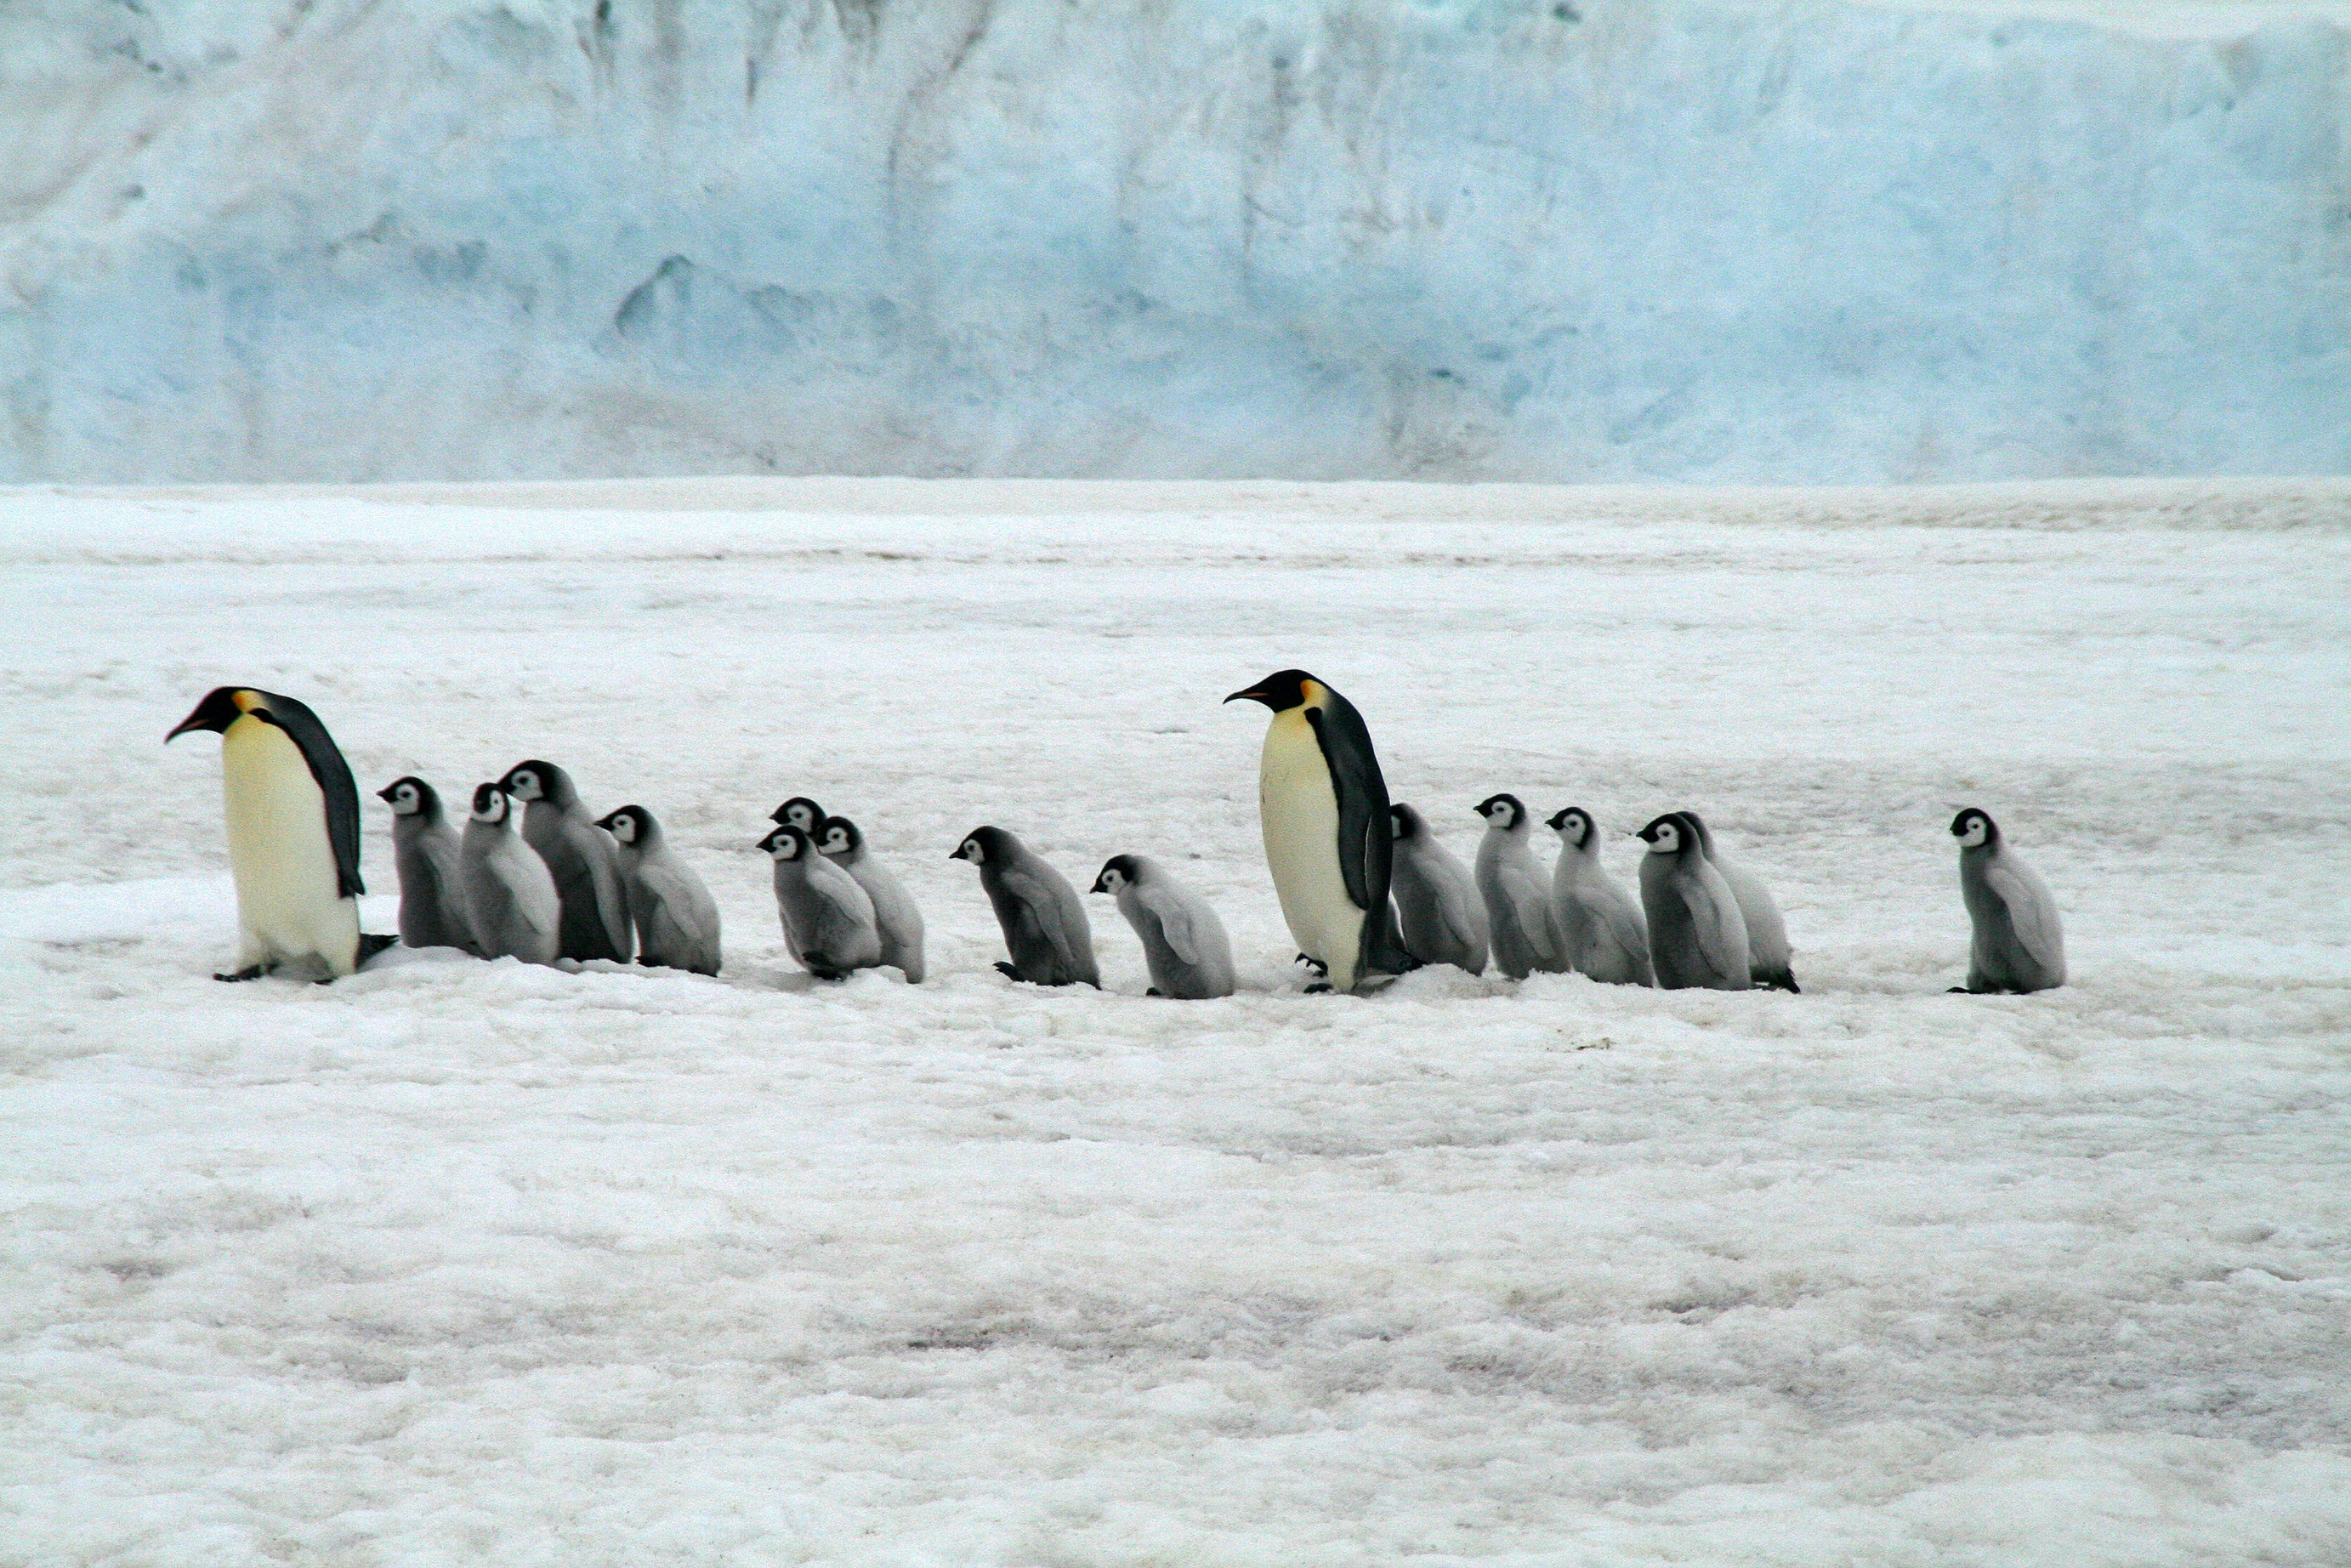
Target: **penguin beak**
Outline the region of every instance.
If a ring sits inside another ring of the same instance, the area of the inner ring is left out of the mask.
[[[1246,699],[1254,700],[1270,705],[1270,695],[1261,689],[1250,688],[1233,693],[1222,700],[1225,705],[1233,701]]]
[[[395,787],[387,786],[387,787],[376,792],[377,798],[390,802],[395,798]]]
[[[1097,880],[1092,886],[1089,891],[1097,894],[1108,892],[1103,877],[1098,876]]]

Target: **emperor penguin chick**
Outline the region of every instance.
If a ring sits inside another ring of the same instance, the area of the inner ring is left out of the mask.
[[[212,691],[164,739],[200,730],[221,734],[225,823],[241,936],[239,968],[218,980],[251,980],[289,963],[316,971],[322,982],[352,973],[365,959],[397,939],[360,934],[356,899],[365,892],[360,871],[360,815],[355,780],[337,745],[311,708],[296,699],[257,689],[222,686]]]
[[[1682,812],[1698,835],[1703,854],[1721,874],[1738,904],[1749,935],[1750,977],[1755,986],[1795,993],[1801,990],[1791,972],[1792,951],[1782,915],[1769,891],[1759,878],[1719,852],[1711,831],[1696,811]]]
[[[1272,712],[1260,758],[1260,817],[1266,856],[1286,923],[1301,956],[1318,966],[1328,978],[1308,990],[1376,991],[1417,965],[1404,945],[1391,904],[1393,852],[1386,787],[1365,722],[1346,697],[1301,669],[1281,670],[1224,699],[1259,701]]]
[[[528,803],[522,831],[554,876],[561,904],[561,956],[578,960],[606,959],[627,963],[632,952],[629,914],[615,845],[581,800],[567,770],[537,758],[516,765],[499,783],[515,799]]]
[[[1235,988],[1235,970],[1228,936],[1211,906],[1148,857],[1123,853],[1107,860],[1091,891],[1113,894],[1122,913],[1144,946],[1154,995],[1183,999],[1207,999],[1230,996]]]
[[[814,839],[820,832],[828,814],[816,801],[805,796],[796,796],[786,800],[770,814],[770,821],[779,825],[798,826]]]
[[[1531,847],[1531,818],[1518,797],[1507,793],[1491,796],[1476,809],[1489,825],[1476,857],[1476,880],[1489,915],[1495,965],[1512,979],[1522,980],[1534,972],[1563,972],[1568,967],[1552,907],[1549,880]]]
[[[495,782],[477,785],[461,845],[461,877],[468,922],[484,957],[514,956],[528,964],[553,965],[560,953],[560,901],[554,880],[544,861],[519,832],[512,800]]]
[[[1084,908],[1068,880],[1008,831],[985,826],[973,830],[949,857],[974,862],[1002,929],[1011,959],[995,966],[1009,978],[1050,986],[1081,983],[1100,988],[1100,977]]]
[[[1641,868],[1641,886],[1656,981],[1660,988],[1749,989],[1751,986],[1746,930],[1736,899],[1718,869],[1705,858],[1696,829],[1683,813],[1667,813],[1654,820],[1638,833],[1649,847]]]
[[[447,821],[442,800],[431,785],[416,776],[405,776],[377,793],[392,809],[395,859],[401,887],[399,925],[402,942],[410,947],[453,946],[478,956],[480,950],[465,912],[461,871],[461,843],[458,831]]]
[[[1562,846],[1552,877],[1553,904],[1567,960],[1573,969],[1603,983],[1652,986],[1656,983],[1646,921],[1629,894],[1607,872],[1599,855],[1599,831],[1589,811],[1571,806],[1554,814],[1546,823],[1559,835]]]
[[[823,819],[820,851],[851,875],[872,900],[882,950],[882,964],[898,967],[909,983],[920,983],[925,977],[925,925],[918,908],[900,881],[870,852],[861,829],[848,818],[836,816]]]
[[[806,831],[786,823],[772,830],[758,844],[774,860],[774,884],[788,945],[804,969],[820,979],[837,980],[858,969],[871,967],[882,962],[882,949],[872,898],[846,871],[823,857]]]
[[[1967,991],[1974,993],[2006,991],[2027,993],[2063,986],[2066,977],[2062,930],[2054,900],[2040,877],[2010,848],[1996,823],[1985,811],[1969,807],[1955,816],[1950,831],[1959,841],[1961,890],[1973,926]]]
[[[667,843],[665,833],[653,812],[632,804],[609,814],[596,824],[611,834],[616,843],[618,862],[639,944],[638,964],[671,967],[705,975],[717,975],[721,965],[720,915],[704,881]]]
[[[1396,801],[1389,807],[1393,840],[1392,886],[1404,946],[1421,964],[1451,964],[1473,975],[1483,973],[1489,958],[1489,928],[1483,901],[1468,869],[1436,841],[1422,815],[1411,805]]]

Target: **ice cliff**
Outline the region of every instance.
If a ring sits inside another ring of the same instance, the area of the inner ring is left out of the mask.
[[[1838,480],[2351,469],[2351,25],[2330,5],[1766,5],[1730,0],[1399,0],[1287,5],[1256,0],[20,0],[0,28],[0,480],[487,477],[691,471]]]

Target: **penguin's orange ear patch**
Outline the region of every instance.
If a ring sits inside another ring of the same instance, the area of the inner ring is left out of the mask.
[[[250,690],[240,689],[233,692],[231,700],[241,713],[250,713],[260,705],[259,694]]]

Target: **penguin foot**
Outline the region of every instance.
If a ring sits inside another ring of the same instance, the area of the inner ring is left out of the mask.
[[[1775,976],[1764,977],[1761,982],[1763,988],[1783,990],[1792,994],[1801,994],[1801,988],[1789,972]]]
[[[1330,994],[1335,989],[1328,981],[1319,981],[1304,987],[1304,994],[1311,995]]]
[[[1024,977],[1015,965],[1006,961],[997,961],[994,966],[997,970],[1009,979],[1020,982]]]
[[[1146,997],[1161,997],[1165,994],[1155,988],[1149,988],[1146,991]]]
[[[223,973],[215,972],[213,977],[219,982],[237,983],[256,980],[270,973],[275,967],[275,964],[257,964],[232,973]]]
[[[355,968],[365,965],[370,959],[400,944],[400,938],[393,935],[363,933],[360,936],[354,963]]]

